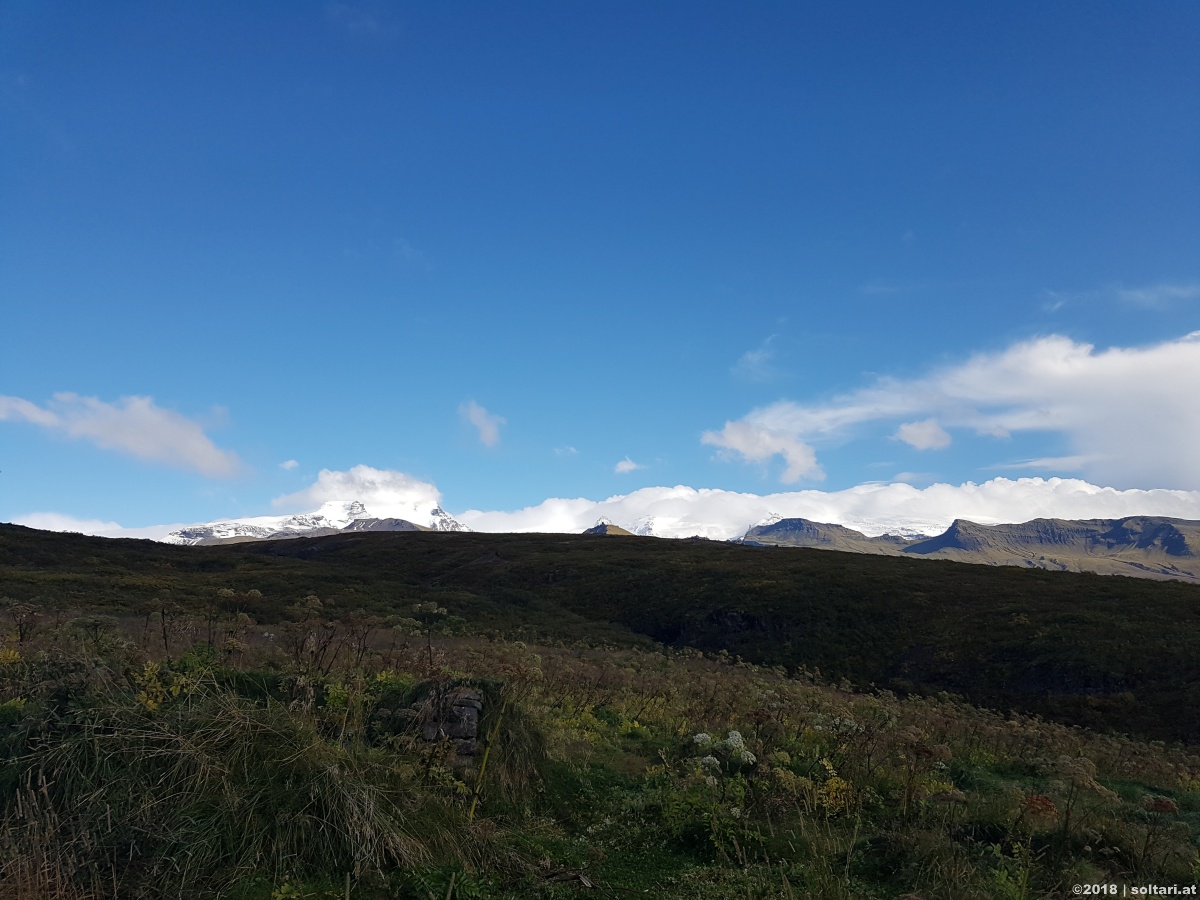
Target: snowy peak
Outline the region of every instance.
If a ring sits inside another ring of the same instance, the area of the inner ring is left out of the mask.
[[[456,520],[442,509],[440,506],[435,506],[430,513],[430,522],[428,527],[435,531],[454,532],[467,532],[471,530]]]
[[[199,545],[328,535],[348,531],[403,531],[430,530],[448,532],[460,532],[469,530],[437,505],[408,504],[401,507],[391,506],[380,510],[378,515],[359,500],[327,501],[315,512],[278,516],[268,516],[238,519],[192,526],[172,532],[164,540],[170,544]]]

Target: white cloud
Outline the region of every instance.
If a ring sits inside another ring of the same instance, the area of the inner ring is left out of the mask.
[[[289,459],[279,464],[279,468],[280,468],[286,471],[290,471],[298,468],[299,464],[297,460]]]
[[[1130,288],[1110,285],[1086,290],[1042,290],[1045,301],[1042,307],[1044,312],[1053,313],[1067,305],[1078,306],[1117,302],[1153,310],[1164,310],[1177,303],[1200,299],[1200,282],[1184,283],[1162,283]]]
[[[896,473],[891,480],[892,483],[898,483],[913,484],[921,482],[929,483],[934,481],[936,476],[929,473],[925,473],[912,471],[902,471]]]
[[[93,519],[81,519],[62,514],[49,512],[36,512],[14,518],[14,524],[47,531],[68,532],[107,537],[139,538],[155,540],[160,540],[173,531],[185,526],[179,524],[142,527],[125,527],[115,522]]]
[[[343,29],[354,38],[368,40],[374,42],[388,42],[399,36],[400,28],[386,8],[373,4],[366,5],[356,3],[334,2],[326,5],[326,13],[330,20]]]
[[[615,474],[624,474],[645,468],[643,464],[636,463],[627,456],[617,463],[614,468]]]
[[[901,424],[893,437],[906,443],[917,450],[943,449],[951,444],[952,438],[937,422],[936,418],[930,418],[925,420]]]
[[[730,370],[734,376],[747,381],[756,382],[764,382],[772,380],[776,374],[773,368],[772,363],[775,353],[771,346],[776,336],[771,334],[759,347],[749,350],[742,354],[738,361]]]
[[[818,467],[814,453],[806,465],[800,447],[811,453],[813,443],[835,444],[857,438],[874,426],[936,416],[939,429],[961,428],[997,438],[1024,432],[1059,435],[1090,479],[1123,485],[1200,487],[1200,408],[1200,331],[1146,347],[1098,349],[1057,335],[1020,342],[999,353],[984,353],[916,379],[881,378],[871,386],[823,403],[805,404],[785,400],[753,411],[738,422],[727,423],[723,432],[706,432],[702,442],[724,447],[755,463],[778,453],[789,463],[783,481],[796,480],[796,472]]]
[[[399,511],[410,511],[415,508],[427,508],[440,504],[441,495],[435,485],[398,471],[377,469],[364,465],[357,465],[346,471],[321,470],[315,483],[301,491],[274,499],[271,504],[275,509],[288,512],[310,512],[331,501],[360,500],[375,515],[381,517],[395,516],[405,518]]]
[[[1139,288],[1116,290],[1117,297],[1124,302],[1153,309],[1161,309],[1176,301],[1186,301],[1200,299],[1200,283],[1178,284],[1163,283]]]
[[[459,413],[462,418],[477,429],[480,441],[487,447],[493,447],[500,441],[499,427],[506,424],[506,420],[502,417],[491,413],[472,399],[471,401],[459,405]]]
[[[708,431],[701,436],[702,443],[720,448],[724,457],[734,453],[751,462],[766,462],[777,455],[782,456],[786,464],[780,480],[784,483],[794,483],[806,478],[821,480],[825,475],[817,463],[814,449],[792,434],[760,425],[749,421],[727,422],[721,431]]]
[[[860,286],[860,292],[869,296],[892,296],[908,292],[908,288],[893,282],[885,281],[876,279]]]
[[[557,456],[564,457],[570,457],[578,455],[579,451],[573,446],[565,446],[563,447],[554,448],[554,452]]]
[[[427,271],[431,269],[430,262],[425,252],[411,244],[405,237],[398,237],[392,241],[392,257],[400,268],[409,271]]]
[[[1076,455],[1072,456],[1043,457],[996,465],[991,468],[998,469],[1035,469],[1041,471],[1079,471],[1088,464],[1094,461],[1095,457],[1084,455]]]
[[[0,395],[0,421],[9,420],[24,420],[48,428],[61,427],[61,423],[56,415],[35,405],[31,402],[18,397],[4,396]]]
[[[201,425],[177,412],[157,406],[151,397],[126,396],[114,404],[70,393],[57,393],[45,409],[21,398],[0,396],[0,420],[23,420],[69,437],[86,439],[100,448],[123,452],[138,458],[193,470],[211,477],[230,477],[242,469],[237,454],[217,447],[205,433]]]
[[[1047,298],[1042,304],[1042,311],[1049,314],[1056,313],[1070,302],[1071,297],[1052,291],[1048,290],[1043,293]]]
[[[837,492],[810,490],[762,495],[686,487],[651,487],[601,500],[551,498],[537,505],[514,511],[468,511],[454,516],[473,530],[489,532],[582,532],[602,516],[632,531],[666,537],[706,536],[715,539],[734,539],[768,516],[795,517],[845,525],[873,535],[889,532],[939,534],[958,517],[985,524],[1025,522],[1035,518],[1118,518],[1134,515],[1154,515],[1200,520],[1200,491],[1154,490],[1117,490],[1076,479],[998,478],[979,484],[934,484],[922,489],[906,484],[865,484]]]

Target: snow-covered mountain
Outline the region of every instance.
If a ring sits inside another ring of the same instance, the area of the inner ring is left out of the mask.
[[[163,539],[167,543],[194,545],[241,541],[321,536],[346,531],[405,531],[409,530],[470,531],[436,504],[410,504],[401,509],[393,504],[384,509],[372,510],[359,500],[327,501],[316,512],[277,516],[250,517],[190,526],[172,532]]]
[[[625,528],[635,535],[680,539],[698,537],[714,540],[732,540],[740,537],[745,528],[741,522],[733,525],[724,521],[712,521],[689,515],[650,514],[638,518]]]

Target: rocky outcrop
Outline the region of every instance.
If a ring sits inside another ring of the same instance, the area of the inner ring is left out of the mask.
[[[483,692],[475,688],[460,686],[439,695],[434,695],[422,704],[425,708],[425,718],[421,731],[421,738],[428,742],[450,741],[457,757],[474,757],[479,747],[480,737],[480,724],[483,708]]]
[[[481,752],[484,736],[481,731],[486,699],[483,689],[468,684],[446,683],[427,686],[414,695],[411,691],[401,691],[382,698],[372,713],[370,728],[375,740],[381,743],[416,740],[429,745],[444,744],[453,751],[453,757],[463,766],[470,766]]]
[[[359,519],[351,522],[342,529],[343,532],[364,532],[393,531],[408,532],[433,530],[430,528],[419,526],[407,520],[395,518],[369,518]]]

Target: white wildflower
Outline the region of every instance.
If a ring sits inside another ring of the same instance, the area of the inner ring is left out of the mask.
[[[707,733],[702,732],[693,735],[692,741],[697,745],[702,747],[706,747],[712,744],[713,741],[711,735]]]

